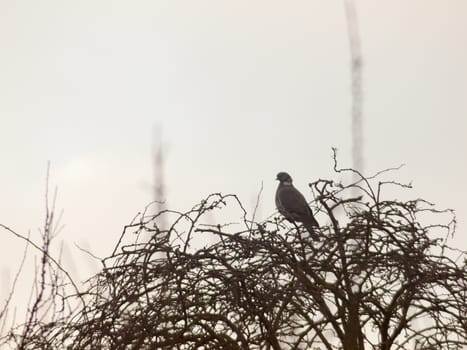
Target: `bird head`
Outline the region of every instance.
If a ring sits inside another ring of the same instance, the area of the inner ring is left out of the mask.
[[[279,172],[276,177],[276,180],[280,181],[281,185],[283,183],[287,183],[291,184],[292,183],[292,179],[290,175],[288,173],[284,172]]]

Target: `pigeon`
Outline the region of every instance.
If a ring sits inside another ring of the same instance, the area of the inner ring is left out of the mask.
[[[291,176],[285,172],[279,172],[276,179],[279,183],[276,193],[275,200],[278,211],[289,221],[295,224],[295,222],[301,222],[305,228],[309,231],[311,237],[315,240],[319,240],[319,235],[315,232],[315,228],[319,228],[319,225],[317,221],[314,217],[312,211],[305,198],[293,185]]]

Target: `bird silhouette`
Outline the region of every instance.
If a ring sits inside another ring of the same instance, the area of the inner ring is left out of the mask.
[[[296,222],[301,222],[308,231],[314,240],[319,240],[319,237],[314,228],[319,228],[319,224],[313,215],[312,211],[303,195],[293,185],[291,176],[285,172],[279,172],[276,178],[279,182],[276,192],[275,200],[278,211],[289,221],[296,225]]]

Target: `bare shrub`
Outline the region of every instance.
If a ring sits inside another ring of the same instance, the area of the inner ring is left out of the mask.
[[[467,289],[466,254],[446,245],[455,228],[455,217],[451,210],[439,210],[424,199],[403,201],[386,197],[386,189],[405,191],[410,186],[380,179],[387,171],[366,178],[351,169],[334,169],[338,172],[352,172],[358,175],[358,181],[346,185],[325,179],[309,184],[316,198],[312,206],[323,224],[319,243],[313,241],[277,216],[263,222],[249,222],[240,200],[234,195],[213,194],[185,213],[164,210],[155,215],[143,214],[125,229],[112,255],[104,259],[102,271],[88,281],[88,289],[78,295],[86,304],[45,322],[32,316],[25,325],[10,332],[4,343],[14,344],[23,349],[283,349],[458,349],[467,344],[466,300]],[[242,218],[237,225],[228,223],[208,224],[205,219],[209,212],[227,209],[239,209]],[[164,228],[157,226],[162,217],[170,225]],[[151,240],[142,242],[137,237],[150,234]],[[62,300],[78,298],[77,293],[64,296]],[[208,236],[213,243],[202,246]],[[48,256],[44,255],[43,265],[47,263]]]

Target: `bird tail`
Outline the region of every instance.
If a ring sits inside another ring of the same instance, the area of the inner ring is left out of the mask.
[[[320,241],[319,236],[316,232],[316,229],[320,227],[319,226],[315,219],[312,221],[303,222],[303,225],[307,230],[310,234],[311,238],[316,241]]]

